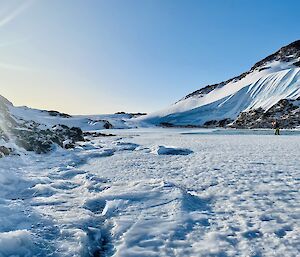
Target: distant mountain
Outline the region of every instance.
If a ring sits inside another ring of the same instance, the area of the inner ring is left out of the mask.
[[[189,94],[168,108],[148,115],[142,118],[143,120],[157,125],[170,126],[201,126],[208,127],[229,126],[239,128],[268,128],[272,127],[272,121],[277,118],[283,127],[292,128],[300,126],[300,111],[299,107],[300,93],[300,39],[288,45],[283,47],[273,54],[256,63],[249,71],[245,72],[238,76],[217,84],[209,85]]]

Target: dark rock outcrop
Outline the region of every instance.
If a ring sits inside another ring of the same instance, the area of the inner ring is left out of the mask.
[[[107,121],[105,121],[103,127],[106,129],[112,129],[113,127],[111,123]]]
[[[300,99],[295,100],[283,99],[266,111],[261,108],[247,111],[248,112],[242,112],[234,122],[227,127],[244,129],[245,128],[249,129],[256,128],[271,128],[273,127],[272,123],[276,120],[281,128],[293,128],[300,127]]]
[[[139,113],[141,112],[135,113],[128,113],[121,111],[122,112],[117,112],[114,114],[119,115],[127,115],[129,119],[130,118],[133,118],[143,116],[148,114],[146,113]]]
[[[203,126],[193,125],[177,125],[167,122],[161,122],[158,126],[166,128],[200,128]]]
[[[72,116],[68,114],[64,113],[61,113],[57,111],[51,110],[50,111],[46,111],[50,116],[54,116],[64,118],[71,118]]]
[[[101,119],[90,119],[89,118],[88,123],[94,125],[98,123],[103,123],[103,128],[106,129],[112,129],[113,127],[113,126],[109,121]]]
[[[2,157],[10,155],[13,150],[10,148],[3,146],[0,145],[0,158],[2,158]]]
[[[97,132],[93,132],[85,131],[87,132],[83,132],[83,136],[86,137],[95,137],[93,138],[100,137],[106,137],[117,136],[113,134],[108,134]]]
[[[30,130],[26,129],[15,129],[11,131],[16,138],[16,144],[22,147],[28,151],[33,151],[39,154],[46,153],[52,150],[55,144],[67,149],[74,148],[76,142],[80,141],[84,141],[82,129],[74,127],[70,128],[64,125],[57,125],[49,129],[43,130],[36,128]]]
[[[300,57],[300,40],[297,40],[288,45],[281,48],[276,52],[275,53],[268,56],[262,60],[256,63],[251,69],[251,71],[252,71],[267,64],[268,63],[274,61],[280,61],[287,62],[291,61]]]
[[[230,119],[224,119],[222,120],[214,120],[208,121],[204,123],[203,127],[208,128],[223,127],[225,127],[234,121]]]
[[[34,121],[26,121],[15,117],[10,113],[9,108],[13,105],[1,95],[0,100],[0,156],[6,156],[13,152],[13,149],[7,147],[6,144],[11,143],[23,148],[28,151],[32,151],[39,154],[51,151],[55,145],[59,145],[61,147],[69,149],[75,147],[75,143],[79,141],[84,141],[82,129],[74,127],[70,128],[64,125],[57,125],[51,128],[45,129],[41,129],[41,124]],[[60,116],[63,114],[56,114]]]

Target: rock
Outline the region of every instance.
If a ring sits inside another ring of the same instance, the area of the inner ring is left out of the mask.
[[[56,116],[64,118],[71,118],[72,116],[68,114],[64,113],[61,113],[57,111],[49,110],[51,111],[46,111],[48,112],[50,116]]]
[[[38,154],[46,153],[52,150],[56,144],[67,149],[74,148],[77,141],[84,141],[83,133],[81,129],[76,127],[70,127],[63,125],[57,125],[49,129],[34,121],[26,121],[15,117],[10,113],[9,108],[13,104],[0,95],[0,145],[9,142],[23,148],[28,151],[32,151]],[[1,157],[5,156],[14,150],[1,145],[0,153]],[[58,116],[66,118],[70,115],[60,113],[55,111],[49,111],[48,113],[52,116]],[[111,127],[111,124],[107,124],[108,127]]]
[[[93,119],[89,119],[89,124],[95,125],[95,124],[99,123],[103,123],[103,128],[108,129],[112,129],[113,127],[113,126],[109,121],[100,119],[95,120]]]
[[[52,134],[50,130],[42,130],[38,131],[38,130],[33,131],[25,130],[14,130],[14,134],[16,137],[16,144],[28,151],[33,151],[39,154],[44,153],[50,152],[53,146],[53,142],[51,139]]]
[[[113,127],[111,123],[107,121],[106,120],[103,126],[105,129],[112,129]]]
[[[71,149],[75,147],[75,144],[71,141],[73,140],[67,139],[69,140],[65,140],[63,143],[63,148],[67,149]]]
[[[296,62],[292,64],[298,67],[300,67],[300,61],[296,61],[298,62]]]
[[[174,127],[176,126],[171,123],[167,122],[161,122],[159,125],[162,127],[169,128]]]
[[[83,136],[86,137],[86,136],[95,137],[108,137],[115,136],[117,135],[111,134],[106,134],[98,132],[83,132]]]
[[[283,99],[267,110],[263,110],[262,108],[246,111],[248,112],[242,112],[233,123],[228,125],[228,127],[235,128],[239,128],[241,129],[246,128],[250,129],[257,128],[273,128],[272,123],[277,120],[281,128],[295,128],[300,126],[300,99],[293,100],[287,99]]]
[[[221,120],[218,120],[220,121],[214,120],[208,121],[204,123],[203,127],[210,128],[221,127],[225,127],[229,124],[233,122],[233,120],[229,119],[225,119]]]
[[[6,156],[8,156],[12,151],[12,149],[10,148],[8,148],[4,146],[0,146],[0,158]]]

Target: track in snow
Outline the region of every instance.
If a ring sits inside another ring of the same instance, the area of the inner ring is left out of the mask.
[[[6,247],[12,242],[19,242],[37,256],[284,256],[296,256],[299,252],[299,201],[299,151],[300,139],[299,135],[280,136],[264,135],[260,132],[255,135],[241,135],[228,131],[226,135],[219,132],[215,134],[210,130],[192,131],[171,129],[167,130],[149,129],[151,130],[123,130],[118,132],[122,138],[106,138],[96,139],[73,151],[58,151],[50,155],[11,157],[1,160],[0,179],[3,183],[0,206],[1,232],[12,231],[15,235],[0,233],[0,239],[6,237]],[[158,155],[152,152],[159,146],[164,146],[168,149],[190,149],[189,155]],[[17,246],[6,250],[11,252],[22,249]],[[5,248],[1,247],[0,252],[5,256]]]

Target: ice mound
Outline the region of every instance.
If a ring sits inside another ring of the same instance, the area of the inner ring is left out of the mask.
[[[158,155],[188,155],[192,153],[193,153],[193,151],[189,149],[183,148],[170,147],[162,146],[158,146],[153,149],[152,153],[154,153]]]
[[[0,233],[0,256],[33,256],[36,252],[37,250],[34,245],[30,232],[26,230],[15,230],[17,231],[12,231],[8,232]]]

